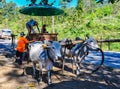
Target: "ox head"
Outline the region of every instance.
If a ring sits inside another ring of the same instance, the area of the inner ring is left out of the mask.
[[[55,51],[57,58],[61,58],[62,57],[61,50],[62,52],[62,47],[58,41],[53,41],[53,43],[52,44],[55,50]]]
[[[96,40],[94,38],[90,37],[89,38],[84,41],[84,42],[76,44],[71,50],[72,54],[72,55],[76,56],[74,55],[79,55],[79,57],[82,57],[82,55],[87,54],[88,54],[89,50],[97,50],[98,49],[98,45]]]
[[[89,49],[93,49],[93,50],[98,48],[98,46],[97,42],[94,38],[90,37],[91,38],[86,39],[84,43],[86,44],[86,42]]]
[[[50,57],[55,61],[59,58],[62,58],[61,51],[61,46],[59,42],[57,41],[45,41],[44,43],[48,45],[47,48],[51,49],[48,51]]]

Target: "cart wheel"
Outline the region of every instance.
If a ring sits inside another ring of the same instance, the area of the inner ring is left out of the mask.
[[[89,52],[85,55],[86,56],[82,58],[80,64],[80,66],[81,70],[80,68],[81,72],[89,73],[87,74],[92,73],[93,73],[97,71],[101,66],[104,62],[104,55],[103,51],[99,48],[95,49],[97,50],[89,50]],[[84,47],[83,46],[83,48],[84,48]]]

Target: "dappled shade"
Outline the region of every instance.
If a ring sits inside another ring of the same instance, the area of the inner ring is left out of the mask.
[[[52,6],[44,5],[40,5],[36,6],[30,6],[20,9],[19,12],[23,14],[34,16],[51,16],[63,14],[65,12],[63,10]]]

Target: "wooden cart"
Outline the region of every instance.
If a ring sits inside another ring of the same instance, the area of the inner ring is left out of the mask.
[[[57,35],[59,34],[55,33],[37,33],[33,34],[30,34],[30,38],[31,40],[35,38],[36,38],[40,40],[44,40],[57,41]]]

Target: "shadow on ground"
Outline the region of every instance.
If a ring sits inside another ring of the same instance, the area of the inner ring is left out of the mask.
[[[69,81],[65,81],[58,83],[56,83],[52,85],[48,86],[42,89],[119,89],[117,87],[109,85],[107,85],[100,83],[89,81],[85,81],[75,80],[71,80]]]
[[[70,61],[67,63],[70,64],[65,66],[65,71],[68,71],[64,74],[62,74],[59,66],[56,63],[55,67],[59,68],[59,70],[53,70],[52,73],[52,78],[53,84],[49,86],[44,86],[43,89],[120,89],[120,70],[118,69],[114,69],[110,67],[107,67],[103,66],[96,72],[92,74],[89,74],[82,72],[79,77],[76,78],[76,77],[68,74],[73,72],[72,71]],[[32,71],[32,66],[28,64],[25,65],[25,71],[27,75],[25,76],[22,75],[23,70],[18,68],[19,67],[15,64],[17,63],[11,63],[9,67],[9,61],[6,61],[8,57],[10,60],[13,56],[11,53],[10,55],[8,50],[5,50],[0,52],[1,55],[5,57],[0,60],[1,73],[0,76],[8,78],[6,79],[8,80],[1,82],[0,80],[0,84],[5,84],[9,82],[10,85],[10,83],[12,84],[11,80],[15,80],[15,82],[20,84],[20,86],[21,86],[25,89],[23,84],[27,83],[29,78],[28,77],[28,76],[32,76],[33,70]],[[46,71],[43,75],[43,82],[46,83],[47,83],[47,76]],[[37,69],[37,76],[36,80],[37,80],[39,71]],[[6,73],[2,73],[3,69],[5,72]],[[3,59],[6,58],[6,60]],[[39,86],[34,86],[37,87]],[[37,89],[39,89],[38,87]]]

